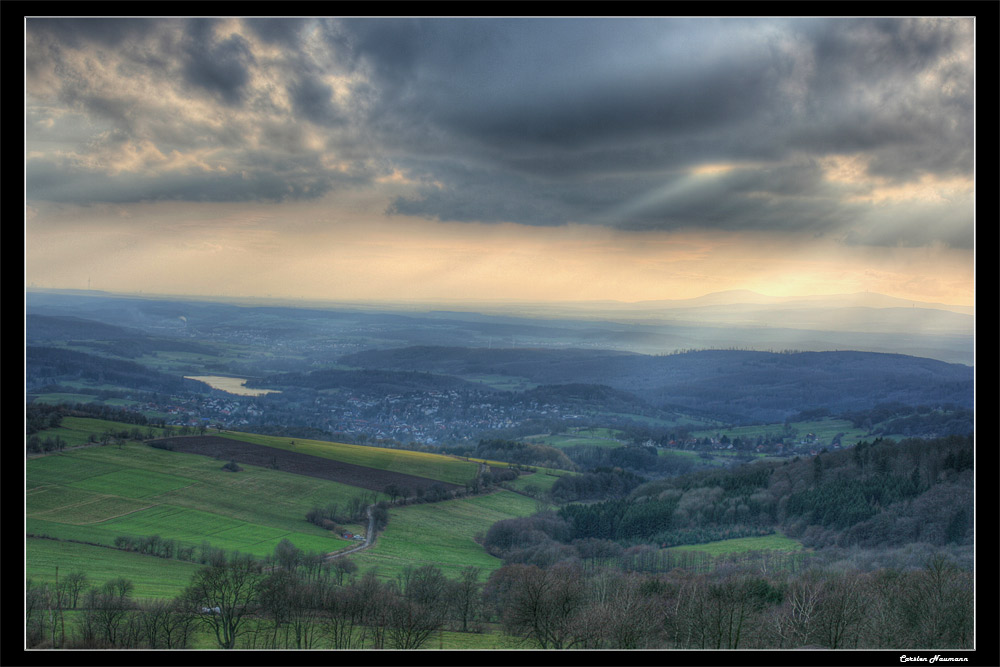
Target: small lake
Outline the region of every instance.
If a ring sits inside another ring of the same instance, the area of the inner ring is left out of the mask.
[[[248,396],[258,396],[273,393],[280,393],[280,391],[274,390],[248,388],[244,386],[247,380],[242,378],[227,377],[221,376],[185,376],[185,379],[190,379],[202,382],[212,387],[235,395]]]

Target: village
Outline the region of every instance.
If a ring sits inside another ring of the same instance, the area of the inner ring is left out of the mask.
[[[278,393],[263,397],[246,397],[215,390],[211,395],[191,395],[144,402],[136,408],[143,411],[165,413],[165,424],[203,430],[213,429],[260,430],[265,433],[270,425],[293,423],[340,440],[362,444],[385,444],[410,448],[428,448],[474,442],[484,437],[522,437],[542,432],[553,433],[590,426],[599,418],[604,426],[609,426],[609,415],[589,414],[578,405],[561,405],[523,400],[518,394],[452,390],[415,392],[380,396],[357,393],[309,392],[308,400]],[[636,440],[636,445],[695,451],[755,455],[788,456],[842,448],[839,436],[828,442],[813,433],[800,434],[787,428],[772,434],[731,438],[724,434],[693,436],[681,428],[676,435]],[[626,429],[633,425],[623,416],[617,425]]]
[[[381,397],[350,394],[343,396],[318,393],[308,403],[277,394],[266,397],[223,396],[217,391],[210,396],[192,395],[186,398],[170,397],[165,401],[147,401],[136,408],[143,411],[164,413],[168,425],[202,428],[248,429],[282,422],[282,417],[294,413],[296,423],[333,434],[342,434],[359,441],[386,440],[427,445],[475,440],[484,433],[516,429],[529,422],[575,423],[584,419],[583,415],[553,404],[522,403],[505,397],[498,400],[496,395],[477,392],[441,391],[417,392],[405,395],[392,394]]]

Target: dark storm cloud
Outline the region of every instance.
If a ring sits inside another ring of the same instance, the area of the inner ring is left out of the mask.
[[[102,202],[121,203],[144,201],[187,201],[210,202],[233,201],[279,201],[320,197],[338,185],[358,184],[358,179],[347,176],[338,179],[325,174],[312,159],[296,160],[274,160],[260,154],[256,167],[237,173],[220,171],[208,172],[198,169],[174,170],[158,174],[154,179],[139,173],[110,174],[99,169],[84,169],[77,166],[41,159],[31,159],[26,164],[27,194],[30,199],[68,203],[91,204]]]
[[[884,224],[870,194],[874,187],[972,177],[973,127],[972,22],[946,19],[255,19],[217,20],[108,23],[41,22],[28,24],[29,98],[34,85],[70,108],[109,125],[72,148],[78,159],[29,160],[36,195],[128,198],[127,185],[135,198],[224,199],[312,197],[349,182],[373,185],[375,176],[399,169],[415,186],[391,199],[389,213],[458,221],[506,221],[538,226],[579,222],[645,229],[765,229],[846,234],[855,219],[873,226],[848,238],[886,244],[906,233],[905,225]],[[126,145],[149,142],[161,153],[218,161],[199,183],[196,169],[187,166],[153,184],[154,172],[102,177],[85,154]],[[218,118],[177,108],[178,118],[125,84],[154,81],[184,101],[221,103]],[[923,237],[953,242],[971,228],[971,210],[962,209],[945,222],[909,211]],[[828,156],[861,156],[857,183],[827,179]],[[65,132],[71,121],[40,107],[29,110],[34,133]],[[97,86],[84,57],[117,58],[117,81]],[[731,165],[704,178],[692,178],[697,167],[708,164]]]
[[[917,177],[921,171],[942,175],[972,174],[974,77],[971,62],[952,62],[952,55],[971,52],[971,34],[968,21],[902,19],[812,21],[801,27],[813,46],[815,71],[810,88],[807,110],[789,135],[791,146],[822,152],[872,151],[871,174],[905,180]],[[942,85],[920,91],[920,79],[938,69]]]
[[[737,170],[712,178],[677,175],[668,179],[630,176],[608,177],[594,180],[584,189],[575,181],[546,181],[503,170],[482,171],[457,165],[436,164],[433,173],[449,186],[426,185],[416,197],[397,197],[388,212],[454,221],[471,220],[490,222],[517,220],[524,224],[543,225],[564,224],[567,220],[632,229],[709,229],[793,231],[810,230],[816,232],[848,222],[861,214],[862,206],[842,203],[843,192],[824,183],[818,166],[814,163],[760,170]]]
[[[345,21],[358,57],[372,66],[380,96],[380,112],[391,118],[400,109],[458,140],[512,154],[544,150],[569,151],[605,146],[623,140],[639,142],[651,137],[663,142],[749,123],[777,97],[782,73],[765,60],[773,56],[768,48],[743,38],[731,52],[723,49],[713,31],[731,25],[712,21],[611,21],[479,20],[422,21]]]
[[[295,112],[302,117],[319,125],[327,126],[337,124],[344,120],[339,110],[333,100],[333,89],[315,77],[303,75],[288,88]]]
[[[242,101],[243,90],[249,79],[249,67],[253,64],[254,58],[245,39],[236,34],[225,39],[217,39],[212,31],[213,21],[201,19],[192,19],[189,24],[188,35],[184,48],[184,74],[188,82],[218,94],[227,104],[236,104]]]
[[[258,37],[267,43],[278,44],[293,49],[298,48],[301,30],[308,24],[309,20],[304,18],[249,18],[242,21]]]
[[[688,20],[601,21],[488,20],[344,22],[359,61],[370,63],[379,96],[372,122],[426,170],[425,179],[442,184],[395,200],[390,210],[446,220],[502,219],[529,224],[587,221],[633,228],[715,227],[835,232],[859,217],[875,222],[874,207],[859,201],[853,188],[820,187],[822,175],[814,160],[829,155],[864,154],[869,178],[907,184],[925,177],[971,177],[973,110],[970,22],[943,20],[823,20],[792,21]],[[670,190],[670,183],[681,172],[707,162],[778,162],[758,172],[739,170],[704,184]],[[972,209],[964,209],[955,224],[924,226],[920,235],[956,240],[955,225],[971,230]],[[891,227],[865,237],[892,244]],[[620,206],[601,208],[599,200],[618,193]],[[447,154],[464,164],[431,160]],[[649,201],[630,207],[631,198]]]
[[[155,30],[155,23],[145,19],[135,18],[34,18],[28,17],[26,21],[26,31],[33,33],[44,33],[66,48],[79,48],[88,43],[96,43],[111,47],[118,46],[129,40],[142,39]]]

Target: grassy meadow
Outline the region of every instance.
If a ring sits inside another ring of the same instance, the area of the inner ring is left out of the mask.
[[[573,428],[567,433],[561,434],[531,436],[523,439],[528,442],[560,448],[583,445],[611,448],[619,447],[623,445],[622,441],[618,439],[618,432],[608,428]]]
[[[56,565],[61,573],[84,571],[95,584],[122,575],[134,580],[137,597],[171,597],[184,588],[199,564],[112,549],[120,536],[157,537],[199,550],[202,545],[261,556],[270,555],[283,538],[306,552],[331,552],[352,544],[304,520],[310,508],[336,503],[342,507],[366,491],[355,487],[277,470],[247,466],[238,474],[222,470],[223,461],[197,455],[158,449],[130,440],[119,445],[93,445],[31,458],[25,464],[26,574],[35,581],[54,581]],[[501,563],[476,544],[474,537],[498,520],[535,512],[535,500],[504,489],[491,494],[433,504],[392,507],[389,525],[371,550],[355,557],[363,570],[376,566],[382,576],[393,577],[408,565],[434,564],[453,577],[469,564],[482,568],[484,578]],[[477,463],[431,454],[311,441],[231,433],[229,437],[373,467],[458,483],[471,479],[478,467]],[[128,426],[96,419],[67,417],[60,428],[44,431],[43,436],[58,432],[72,445],[88,445],[90,435]],[[348,528],[363,532],[365,526],[348,524]]]
[[[122,575],[132,581],[136,598],[168,599],[179,594],[201,566],[197,563],[113,549],[119,536],[158,537],[199,551],[202,545],[264,557],[273,553],[276,545],[285,538],[305,552],[331,552],[353,544],[304,520],[310,508],[337,503],[342,507],[365,492],[358,488],[278,470],[248,466],[236,474],[222,469],[223,460],[154,448],[136,441],[115,445],[80,447],[29,459],[25,464],[26,578],[35,583],[54,583],[56,578],[78,571],[87,574],[89,585],[98,585]],[[434,503],[391,506],[388,524],[373,547],[351,557],[363,573],[374,568],[382,579],[395,579],[407,568],[431,564],[453,579],[469,566],[480,568],[481,582],[503,564],[476,542],[496,521],[530,515],[539,509],[538,501],[518,491],[547,491],[563,471],[538,470],[491,493]],[[423,453],[301,440],[228,432],[229,437],[368,466],[460,483],[473,477],[477,462]],[[672,548],[673,551],[699,551],[711,558],[749,550],[801,551],[801,544],[780,534]],[[495,631],[482,634],[441,631],[423,647],[429,649],[486,649],[518,647],[517,640]],[[72,443],[87,444],[90,434],[124,425],[92,419],[66,418],[59,430]],[[591,430],[578,437],[611,439],[614,433]],[[212,648],[215,641],[206,636],[196,639],[197,648]]]
[[[868,437],[866,428],[855,428],[849,420],[828,418],[819,420],[792,422],[787,425],[796,432],[795,441],[806,438],[808,434],[814,434],[818,445],[827,446],[840,433],[844,445],[853,444]],[[696,438],[728,436],[730,440],[739,437],[745,439],[754,440],[758,437],[771,438],[779,438],[786,434],[785,424],[768,424],[721,429],[708,429],[696,431],[692,431],[691,435]]]
[[[503,487],[516,491],[533,495],[549,492],[560,475],[549,474],[542,472],[536,472],[531,474],[520,475],[518,479],[503,483]]]
[[[717,556],[754,551],[800,551],[804,548],[801,543],[780,533],[775,533],[771,535],[730,539],[700,544],[671,547],[670,551],[695,551]]]
[[[89,585],[100,585],[115,578],[124,577],[134,582],[134,597],[164,599],[174,597],[189,584],[191,578],[201,565],[172,559],[164,559],[87,544],[39,538],[26,538],[25,559],[26,578],[36,583],[54,584],[58,567],[58,576],[63,577],[75,571],[84,572],[87,576]]]
[[[172,434],[169,429],[155,428],[144,426],[136,426],[119,422],[98,419],[94,418],[66,416],[61,419],[60,427],[47,429],[38,433],[42,437],[60,437],[71,447],[90,444],[92,436],[99,439],[105,431],[118,432],[125,430],[130,431],[135,427],[145,435],[151,428],[155,436],[159,437]]]
[[[199,547],[206,540],[211,546],[263,556],[271,553],[280,539],[288,539],[305,551],[330,552],[345,546],[348,542],[304,520],[310,508],[336,502],[343,506],[362,492],[358,488],[276,470],[246,466],[241,473],[222,471],[222,462],[206,457],[156,449],[133,441],[121,446],[93,446],[27,460],[25,472],[26,531],[30,534],[110,546],[119,535],[152,536],[175,540],[180,544]]]
[[[536,511],[535,500],[510,491],[501,490],[489,494],[433,503],[391,508],[388,525],[373,547],[353,557],[362,569],[376,567],[381,576],[394,577],[408,565],[417,567],[428,564],[437,565],[449,578],[456,578],[464,567],[473,566],[481,568],[484,580],[489,573],[500,567],[501,561],[485,552],[475,540],[477,533],[485,533],[493,523],[503,519],[529,515]]]
[[[34,397],[34,402],[54,405],[63,404],[75,404],[79,403],[83,404],[94,403],[116,407],[124,407],[134,405],[138,402],[133,400],[117,398],[112,398],[102,399],[97,396],[91,394],[56,392],[40,394]]]

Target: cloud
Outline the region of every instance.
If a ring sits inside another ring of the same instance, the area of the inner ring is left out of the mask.
[[[334,101],[334,91],[332,87],[324,83],[316,77],[305,75],[289,85],[289,92],[296,114],[316,124],[326,126],[342,124],[344,120]]]
[[[237,104],[243,101],[245,90],[250,78],[250,70],[254,64],[254,57],[245,39],[238,33],[221,39],[213,29],[215,21],[201,19],[192,19],[189,24],[183,50],[183,71],[186,81],[217,95],[228,104]]]
[[[314,199],[334,189],[367,183],[380,173],[356,146],[351,133],[320,135],[315,129],[349,122],[334,98],[350,98],[350,90],[337,90],[323,79],[308,53],[266,46],[289,39],[296,32],[292,24],[270,33],[260,25],[253,31],[237,20],[131,21],[117,40],[95,20],[29,23],[27,41],[28,195],[31,199],[82,203],[163,200],[192,201],[229,201]]]
[[[920,242],[968,243],[972,230],[973,24],[972,19],[468,19],[29,20],[26,47],[29,197],[62,201],[235,201],[309,199],[347,186],[383,193],[388,214],[470,222],[508,222],[537,226],[582,223],[628,229],[774,230],[881,244]],[[952,209],[947,216],[911,187],[953,183]],[[830,159],[858,159],[858,171],[849,182],[831,177]],[[735,168],[709,173],[703,167],[721,163]]]

